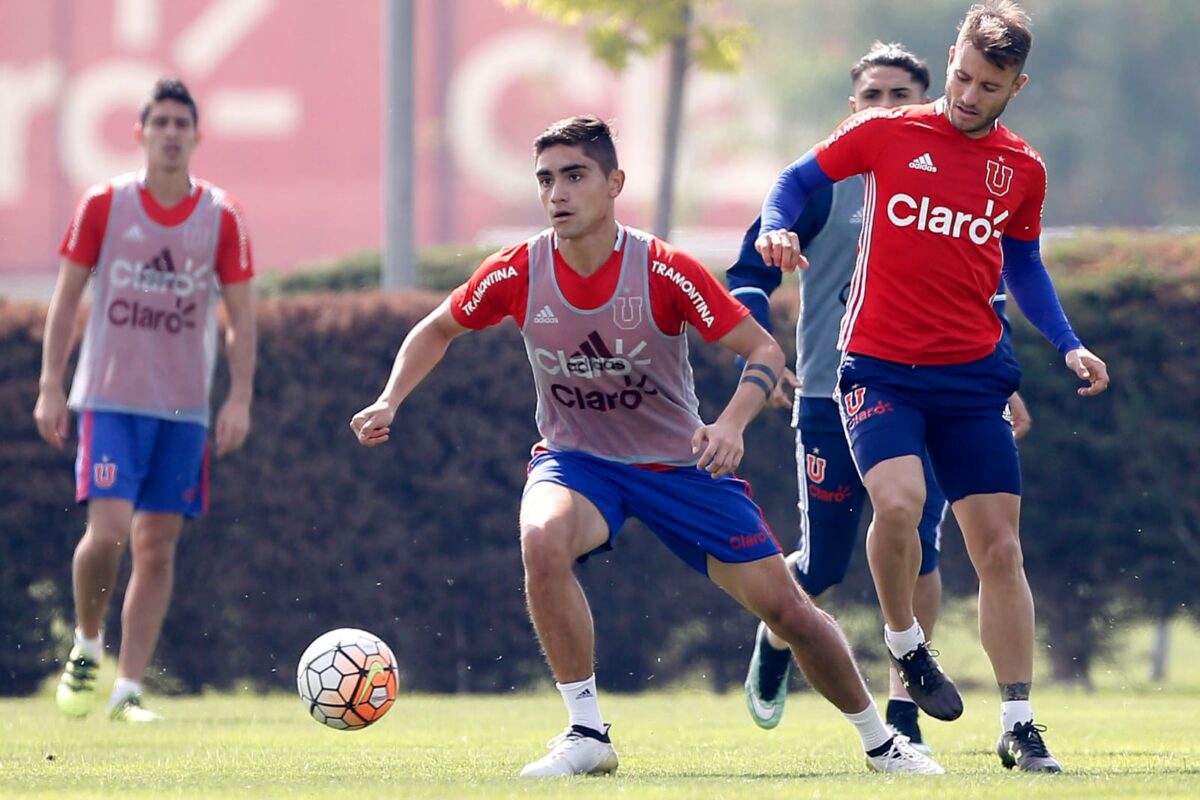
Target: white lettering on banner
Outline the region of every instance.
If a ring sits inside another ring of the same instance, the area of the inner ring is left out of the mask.
[[[692,303],[698,314],[706,327],[711,327],[715,321],[714,316],[705,299],[693,282],[666,264],[655,260],[651,268],[654,273],[666,278],[679,287]]]
[[[34,115],[51,106],[63,81],[63,68],[50,58],[24,67],[0,63],[0,205],[11,204],[19,201],[25,189],[28,164],[29,134]]]
[[[985,245],[991,238],[999,239],[1002,234],[1001,225],[1011,213],[1006,209],[992,219],[995,208],[994,200],[988,199],[983,217],[966,212],[953,210],[945,206],[933,206],[930,198],[924,195],[919,200],[902,192],[891,197],[887,205],[888,219],[899,228],[908,227],[915,224],[918,230],[958,239],[964,235],[977,245]]]
[[[511,265],[506,268],[500,268],[490,273],[480,282],[463,308],[465,314],[470,315],[478,308],[479,304],[489,288],[499,282],[517,276],[517,269]]]
[[[463,55],[448,86],[445,130],[461,174],[478,176],[478,184],[499,201],[508,202],[515,193],[532,192],[532,170],[528,142],[497,136],[513,113],[507,103],[516,91],[535,83],[540,94],[554,97],[556,91],[571,107],[614,107],[611,116],[623,121],[619,129],[621,166],[633,175],[656,175],[661,161],[660,121],[643,109],[663,107],[666,101],[660,59],[638,59],[618,76],[600,67],[577,36],[557,31],[521,28],[497,33]],[[775,141],[775,118],[760,88],[749,78],[700,72],[689,78],[684,115],[688,132],[681,142],[680,163],[705,163],[705,171],[681,172],[676,192],[706,205],[744,202],[757,207],[761,202],[761,186],[770,185],[778,171],[769,145]],[[653,201],[657,188],[652,180],[629,180],[622,195],[639,203]],[[702,123],[713,118],[757,120],[755,124],[737,130],[742,147],[731,154],[728,127]]]
[[[246,40],[278,7],[276,0],[211,0],[172,42],[172,68],[139,54],[130,59],[119,54],[95,62],[67,77],[63,60],[49,57],[29,66],[0,62],[0,206],[17,204],[25,194],[31,166],[29,135],[35,115],[59,104],[61,111],[58,137],[59,159],[68,180],[76,186],[91,185],[139,167],[145,156],[134,141],[122,139],[123,148],[114,150],[107,142],[105,126],[113,112],[129,115],[137,110],[148,88],[163,74],[180,73],[202,79],[246,44]],[[247,138],[287,138],[300,129],[302,113],[298,92],[287,86],[257,88],[240,86],[235,89],[211,88],[202,99],[212,109],[207,126],[214,135]],[[164,38],[160,0],[111,0],[113,11],[112,39],[117,51],[146,51],[146,43]]]

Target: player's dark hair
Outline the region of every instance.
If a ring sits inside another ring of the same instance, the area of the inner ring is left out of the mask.
[[[1031,21],[1028,15],[1021,6],[1011,0],[989,0],[985,3],[973,5],[969,10],[960,28],[956,42],[956,48],[969,43],[982,53],[989,63],[1001,69],[1007,70],[1015,67],[1018,72],[1022,70],[1032,47]]]
[[[920,84],[923,92],[927,92],[931,83],[930,71],[927,62],[906,49],[900,42],[885,43],[877,39],[869,49],[850,70],[852,85],[856,84],[861,75],[870,67],[883,66],[900,68],[909,73],[913,80]]]
[[[551,146],[561,145],[580,146],[587,157],[597,162],[606,177],[619,167],[612,131],[608,123],[593,115],[578,115],[557,121],[548,126],[534,141],[534,149],[535,157]]]
[[[163,77],[156,82],[150,92],[142,102],[140,110],[140,122],[144,126],[154,103],[166,100],[176,101],[189,107],[193,120],[193,125],[198,127],[198,111],[197,106],[191,94],[185,84],[180,79],[169,77]]]

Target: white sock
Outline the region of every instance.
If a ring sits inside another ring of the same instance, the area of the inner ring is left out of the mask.
[[[140,696],[142,691],[142,687],[141,682],[123,678],[117,678],[114,683],[110,697],[109,707],[112,708],[132,694]]]
[[[1017,724],[1032,722],[1033,718],[1032,706],[1029,700],[1001,701],[1001,716],[1002,732],[1012,732]]]
[[[842,713],[855,727],[862,741],[864,751],[870,751],[878,748],[888,742],[893,736],[892,732],[885,726],[880,717],[873,700],[869,700],[868,706],[858,713]]]
[[[914,617],[912,626],[906,630],[897,632],[892,630],[885,623],[884,634],[885,642],[893,656],[899,659],[925,641],[924,634],[917,620]]]
[[[94,639],[85,638],[80,628],[75,628],[74,635],[74,644],[80,648],[88,657],[95,661],[100,662],[103,653],[102,630]]]
[[[579,725],[603,733],[604,727],[602,717],[599,710],[595,674],[584,680],[565,684],[556,682],[556,687],[561,693],[567,708],[569,717],[569,725]]]

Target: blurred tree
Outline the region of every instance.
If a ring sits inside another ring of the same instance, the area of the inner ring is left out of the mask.
[[[665,0],[649,3],[639,0],[503,0],[506,6],[524,5],[542,16],[569,27],[586,26],[588,43],[596,57],[616,71],[624,70],[632,57],[650,57],[667,45],[670,49],[670,68],[663,141],[662,170],[660,174],[653,233],[661,239],[668,238],[671,226],[675,170],[678,155],[686,73],[691,62],[711,71],[736,71],[741,65],[743,51],[751,39],[750,28],[743,23],[713,24],[698,23],[694,18],[696,6],[713,4],[714,0]]]
[[[1200,122],[1200,95],[1193,88],[1181,89],[1176,77],[1200,72],[1200,51],[1191,44],[1200,28],[1200,4],[1192,0],[1164,0],[1139,4],[1108,0],[1023,0],[1033,20],[1034,45],[1026,69],[1031,79],[1001,120],[1028,140],[1045,158],[1050,178],[1045,220],[1048,225],[1196,225],[1200,217],[1200,181],[1188,178],[1200,172],[1200,150],[1193,141]],[[900,41],[931,64],[933,97],[941,95],[947,53],[971,0],[926,0],[918,5],[881,0],[739,0],[734,4],[757,37],[755,46],[746,53],[746,72],[761,83],[779,123],[779,164],[784,166],[826,135],[848,114],[849,68],[874,40]]]

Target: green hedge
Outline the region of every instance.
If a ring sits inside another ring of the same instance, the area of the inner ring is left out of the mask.
[[[381,257],[379,251],[362,251],[344,259],[312,265],[295,272],[268,275],[259,281],[259,294],[265,297],[304,294],[323,291],[342,292],[376,289],[380,286]],[[447,292],[464,282],[483,259],[493,251],[489,248],[459,245],[438,245],[422,249],[418,255],[416,273],[418,288],[425,290]]]
[[[351,415],[377,394],[404,333],[441,298],[433,292],[386,296],[370,292],[271,298],[261,303],[259,368],[251,438],[243,451],[213,464],[212,513],[188,526],[180,548],[176,592],[156,661],[159,685],[184,691],[249,683],[290,686],[297,657],[308,641],[331,626],[370,628],[394,645],[408,688],[435,691],[498,691],[547,679],[524,607],[516,516],[529,445],[534,441],[532,381],[517,331],[509,324],[461,340],[403,408],[388,447],[360,449],[346,426]],[[1145,270],[1110,270],[1111,279],[1076,267],[1058,280],[1069,313],[1084,339],[1113,368],[1113,391],[1099,399],[1079,399],[1055,352],[1020,322],[1016,338],[1036,427],[1023,447],[1027,485],[1024,526],[1028,568],[1052,642],[1067,660],[1061,670],[1085,669],[1114,613],[1160,614],[1196,604],[1196,562],[1186,543],[1197,541],[1200,380],[1196,372],[1200,281],[1194,269],[1154,269],[1153,252],[1143,252]],[[6,541],[0,574],[0,693],[24,693],[57,668],[71,607],[69,560],[85,517],[72,503],[71,452],[54,452],[38,439],[32,422],[44,308],[0,301],[0,523]],[[741,681],[752,620],[722,593],[678,562],[638,525],[625,530],[614,552],[580,567],[596,618],[599,668],[608,689],[635,690],[702,675],[721,688]],[[765,412],[749,430],[743,470],[781,541],[792,544],[797,524],[792,435],[783,412]],[[703,414],[711,419],[732,390],[736,373],[724,350],[696,343],[692,353]],[[946,585],[954,594],[973,592],[974,579],[955,535],[946,536]],[[861,557],[840,597],[875,602]],[[776,308],[780,340],[789,343],[795,293],[781,291]],[[118,641],[120,592],[108,621],[110,643]],[[225,373],[221,367],[215,396],[223,397]]]

